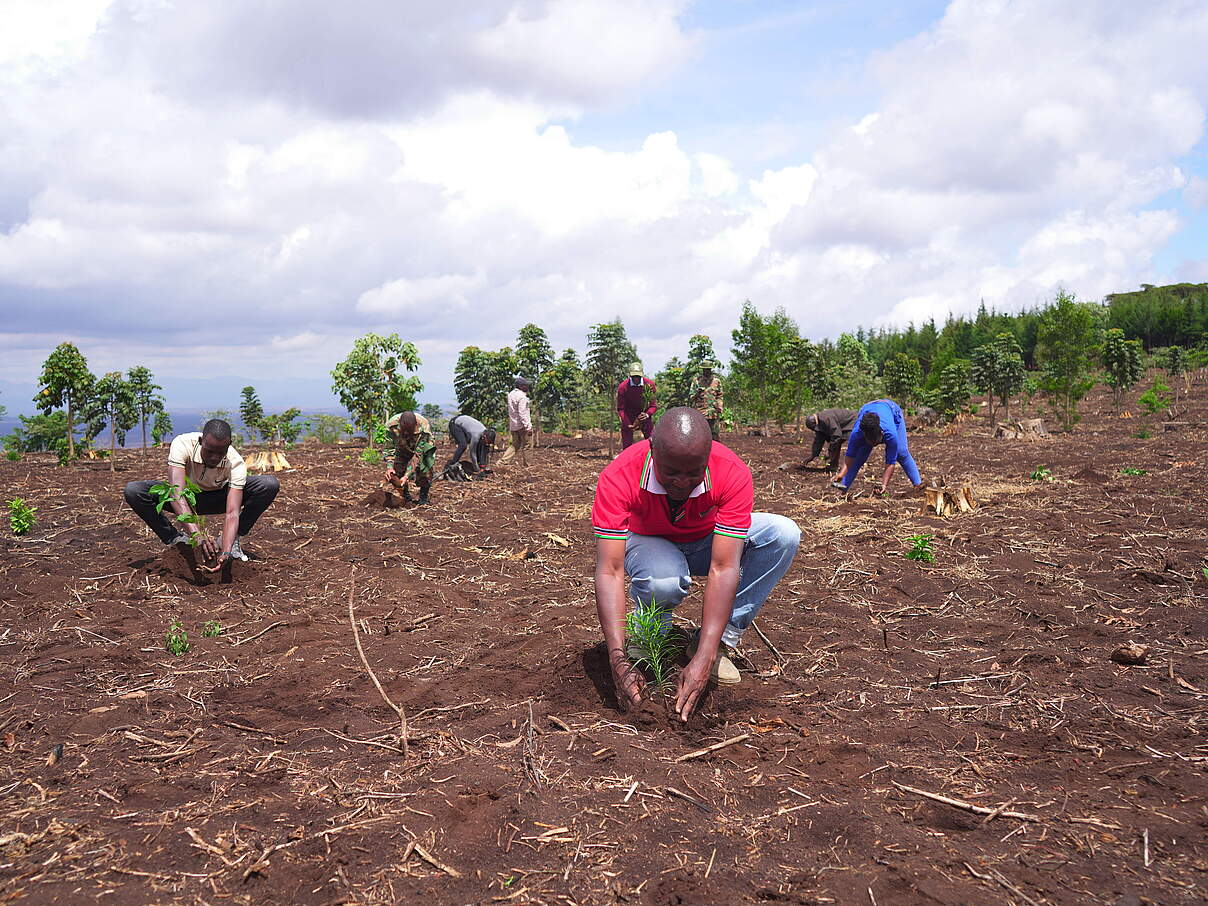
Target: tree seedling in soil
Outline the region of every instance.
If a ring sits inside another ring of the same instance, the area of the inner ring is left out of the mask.
[[[24,502],[22,498],[14,498],[8,502],[10,528],[15,535],[25,535],[36,523],[35,510]]]
[[[204,516],[196,515],[196,496],[201,490],[199,486],[186,476],[183,489],[179,490],[179,497],[185,501],[194,512],[189,514],[176,514],[176,521],[183,523],[196,525],[198,531],[189,536],[189,543],[192,547],[196,548],[204,536],[206,521]],[[150,488],[150,493],[156,500],[156,512],[161,513],[178,495],[178,490],[175,485],[165,482],[154,485]]]
[[[210,638],[219,636],[223,631],[221,624],[216,620],[208,620],[203,625],[203,637]]]
[[[360,457],[361,461],[370,464],[376,465],[382,463],[382,455],[379,450],[369,447],[364,450]]]
[[[912,546],[905,553],[906,558],[914,561],[931,563],[936,559],[932,547],[934,537],[930,534],[923,533],[909,536],[904,540]]]
[[[5,454],[6,460],[14,462],[20,461],[21,457],[21,451],[14,449],[6,449]]]
[[[1147,470],[1133,467],[1125,467],[1120,469],[1120,474],[1128,476],[1141,476],[1147,474]]]
[[[674,663],[684,649],[673,633],[670,621],[665,619],[665,612],[653,601],[639,603],[626,616],[626,632],[628,639],[625,649],[626,654],[634,668],[646,670],[650,676],[655,690],[666,695],[675,691]]]
[[[1033,480],[1050,482],[1053,481],[1052,471],[1048,467],[1040,466],[1033,471],[1030,476]]]
[[[1137,439],[1149,439],[1152,437],[1152,433],[1147,429],[1142,429],[1134,433],[1133,437]]]
[[[185,653],[190,649],[190,645],[187,632],[179,619],[172,622],[165,636],[165,649],[174,656],[179,656]]]

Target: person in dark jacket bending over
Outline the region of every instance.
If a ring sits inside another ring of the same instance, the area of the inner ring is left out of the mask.
[[[649,438],[652,432],[655,412],[657,408],[654,383],[643,376],[642,362],[633,362],[630,368],[630,377],[619,384],[616,393],[616,408],[621,426],[622,449],[627,448],[634,443],[634,430],[639,428],[645,438]]]
[[[875,446],[885,443],[885,468],[881,482],[880,493],[886,493],[895,465],[900,464],[915,488],[920,488],[922,481],[918,469],[909,451],[904,417],[901,409],[893,400],[882,399],[866,403],[858,412],[856,422],[858,426],[849,439],[843,467],[831,486],[847,491]]]
[[[834,408],[818,411],[806,417],[805,422],[807,428],[815,433],[811,455],[805,462],[806,466],[820,455],[824,445],[828,445],[828,465],[831,472],[836,471],[839,467],[843,448],[849,439],[856,423],[857,411],[848,409]]]
[[[446,465],[446,469],[459,461],[468,448],[470,454],[470,461],[476,472],[489,468],[491,454],[496,437],[495,429],[485,427],[480,421],[468,415],[460,414],[453,417],[448,424],[448,434],[456,446],[455,451]]]

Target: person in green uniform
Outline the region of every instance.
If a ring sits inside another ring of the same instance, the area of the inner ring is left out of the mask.
[[[709,426],[713,440],[719,440],[719,424],[723,413],[724,403],[722,382],[714,373],[714,368],[718,366],[715,360],[709,360],[704,362],[696,383],[692,406],[704,415]]]
[[[408,481],[413,476],[420,491],[418,503],[422,505],[429,503],[430,486],[434,476],[436,451],[430,423],[425,417],[409,410],[394,416],[385,425],[396,440],[393,466],[386,470],[385,476],[388,481],[400,490],[404,499],[409,502],[416,502],[410,495]],[[414,457],[415,461],[413,466],[408,467]]]

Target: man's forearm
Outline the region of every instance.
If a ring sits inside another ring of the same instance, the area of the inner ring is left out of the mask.
[[[605,639],[610,660],[616,650],[623,650],[625,617],[627,608],[624,593],[624,578],[609,571],[597,569],[595,575],[595,591],[597,614]]]
[[[225,513],[222,535],[220,553],[226,553],[230,551],[237,538],[240,515],[240,510],[237,509],[233,512],[229,510]]]
[[[705,590],[703,606],[699,650],[707,652],[715,652],[724,630],[730,619],[738,586],[740,571],[738,567],[723,567],[710,570]]]

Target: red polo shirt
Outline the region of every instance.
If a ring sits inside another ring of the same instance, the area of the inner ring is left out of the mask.
[[[629,532],[661,537],[674,542],[694,542],[712,533],[744,540],[750,528],[753,503],[753,482],[750,470],[734,452],[718,442],[713,442],[704,479],[693,491],[673,522],[671,518],[665,491],[654,472],[649,441],[642,441],[627,448],[603,470],[599,476],[592,513],[592,524],[596,538],[625,540]]]

